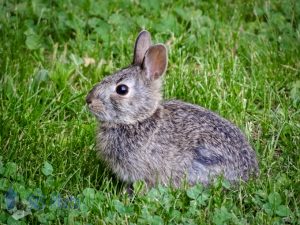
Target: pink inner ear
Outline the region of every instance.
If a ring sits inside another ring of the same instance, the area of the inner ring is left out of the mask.
[[[164,45],[160,44],[158,44],[150,47],[146,53],[144,61],[144,67],[147,73],[148,78],[153,79],[158,79],[165,71],[167,67],[167,51]]]

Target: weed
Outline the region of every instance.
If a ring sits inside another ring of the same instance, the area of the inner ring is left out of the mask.
[[[0,1],[0,93],[1,125],[0,141],[1,145],[0,172],[0,224],[60,224],[64,223],[75,224],[293,224],[300,224],[300,170],[300,110],[299,72],[300,68],[300,2],[295,0],[249,1],[145,1],[95,1],[51,1],[32,0],[28,1]],[[235,187],[221,180],[207,189],[199,185],[174,190],[172,187],[157,187],[144,193],[141,181],[135,184],[132,198],[124,194],[122,185],[95,155],[95,132],[96,122],[86,109],[84,99],[89,89],[105,76],[130,63],[134,39],[139,31],[146,27],[153,35],[155,42],[165,42],[169,51],[169,66],[165,79],[164,97],[175,98],[201,105],[214,111],[238,125],[246,134],[257,153],[261,170],[259,178]]]

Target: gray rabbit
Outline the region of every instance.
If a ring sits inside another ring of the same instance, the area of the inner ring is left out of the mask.
[[[143,30],[138,36],[135,44],[133,64],[128,67],[119,71],[96,84],[86,97],[87,106],[100,122],[97,134],[97,150],[101,158],[106,161],[114,173],[122,180],[129,183],[139,180],[144,180],[149,187],[159,184],[166,185],[170,184],[179,187],[185,179],[191,186],[197,182],[207,185],[220,175],[230,182],[235,183],[240,180],[248,180],[250,176],[258,174],[258,167],[255,153],[240,130],[234,125],[213,112],[198,106],[176,100],[162,101],[161,91],[162,81],[161,77],[166,71],[168,59],[166,47],[162,44],[152,45],[150,33]]]

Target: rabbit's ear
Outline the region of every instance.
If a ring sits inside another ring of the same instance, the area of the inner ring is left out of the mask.
[[[146,52],[151,45],[151,36],[149,32],[145,30],[140,32],[136,40],[135,45],[134,52],[133,65],[142,65],[143,60]]]
[[[146,70],[147,77],[154,80],[158,78],[162,75],[163,75],[166,70],[168,61],[167,51],[166,47],[162,44],[158,44],[150,47],[146,53],[145,56],[143,63],[143,69]]]

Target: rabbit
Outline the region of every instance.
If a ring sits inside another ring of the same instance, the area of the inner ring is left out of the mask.
[[[193,185],[197,183],[208,185],[220,176],[232,183],[240,181],[246,181],[253,175],[257,175],[259,170],[255,152],[239,129],[234,125],[213,112],[199,106],[176,100],[163,101],[161,92],[162,82],[162,76],[166,70],[168,62],[167,48],[162,44],[152,45],[150,33],[144,29],[138,36],[135,43],[133,61],[131,65],[105,78],[93,87],[86,97],[88,108],[100,123],[96,135],[97,142],[96,147],[98,154],[121,180],[129,184],[141,180],[145,182],[148,188],[159,184],[180,187],[184,182]]]

